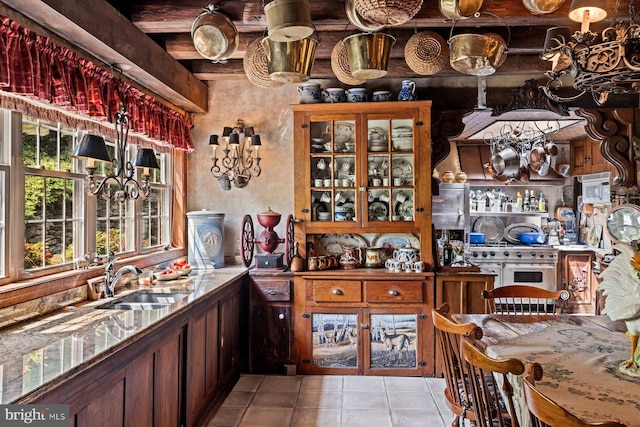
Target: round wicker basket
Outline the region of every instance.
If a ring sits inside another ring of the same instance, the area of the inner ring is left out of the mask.
[[[432,75],[437,73],[442,70],[445,65],[449,60],[449,48],[444,38],[437,33],[432,31],[423,31],[413,35],[407,42],[405,46],[405,60],[410,69],[416,73],[422,75]]]
[[[258,38],[248,45],[243,61],[243,68],[248,79],[255,85],[262,88],[274,88],[282,86],[284,82],[275,81],[270,78],[267,62],[266,53],[261,42],[261,38]]]
[[[334,47],[331,56],[331,66],[334,73],[339,81],[345,84],[352,85],[361,85],[367,82],[364,80],[353,77],[349,63],[345,44],[341,41],[338,41]]]
[[[400,25],[408,21],[419,12],[424,0],[354,0],[355,6],[358,13],[366,20],[380,25],[389,26]]]

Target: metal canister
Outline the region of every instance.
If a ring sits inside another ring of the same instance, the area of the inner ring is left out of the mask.
[[[224,267],[224,213],[217,213],[207,210],[187,212],[188,224],[188,261],[192,268],[203,269],[220,268]]]

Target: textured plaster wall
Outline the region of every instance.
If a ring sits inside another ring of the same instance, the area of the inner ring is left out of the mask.
[[[284,215],[281,223],[276,229],[279,236],[284,237],[284,223],[286,216],[293,213],[293,118],[289,105],[298,102],[297,85],[285,85],[276,89],[261,89],[246,80],[210,82],[209,97],[209,113],[195,116],[192,134],[195,150],[188,157],[188,212],[205,209],[225,213],[225,253],[228,263],[229,257],[240,255],[239,245],[242,217],[248,213],[252,216],[256,238],[263,229],[257,222],[256,214],[271,209]],[[208,145],[209,134],[222,134],[223,126],[233,126],[238,118],[242,118],[247,126],[253,126],[255,131],[260,134],[262,143],[260,150],[262,173],[259,177],[251,179],[247,186],[241,189],[233,187],[227,191],[223,190],[210,171],[212,152]]]

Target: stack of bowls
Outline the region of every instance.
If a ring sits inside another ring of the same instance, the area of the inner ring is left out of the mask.
[[[388,149],[387,144],[387,140],[384,134],[380,132],[372,131],[370,129],[368,136],[368,145],[369,151],[379,152],[381,151],[385,151]]]
[[[401,151],[411,151],[413,147],[413,141],[412,128],[408,126],[397,126],[392,131],[392,142],[394,150]]]

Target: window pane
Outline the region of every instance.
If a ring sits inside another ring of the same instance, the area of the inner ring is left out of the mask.
[[[23,122],[22,127],[22,150],[23,166],[37,166],[36,158],[37,148],[37,126],[33,123]]]
[[[70,156],[73,152],[73,145],[74,139],[72,134],[65,133],[61,133],[60,142],[60,170],[71,171],[72,169],[72,160]]]
[[[47,202],[46,209],[46,215],[48,219],[60,219],[64,217],[65,197],[65,180],[61,178],[48,178],[46,181],[46,198]],[[68,195],[71,196],[72,192]]]
[[[44,178],[31,175],[25,175],[25,220],[39,220],[43,219],[44,193]]]
[[[46,265],[55,265],[62,264],[64,260],[63,249],[63,240],[64,236],[63,231],[63,223],[55,221],[57,222],[48,222],[47,226],[46,251],[47,249]]]
[[[45,266],[45,258],[44,245],[42,229],[42,223],[27,223],[25,229],[25,255],[24,268],[27,269],[39,268]]]

